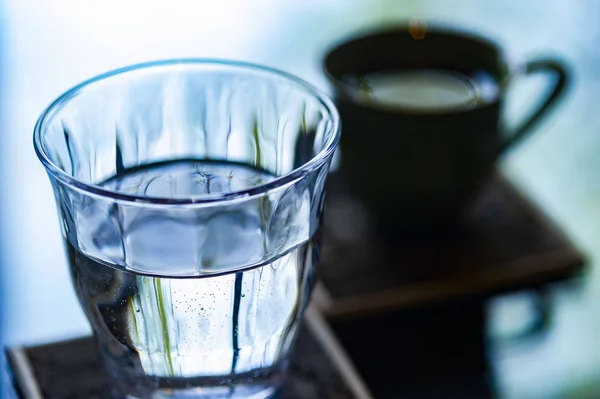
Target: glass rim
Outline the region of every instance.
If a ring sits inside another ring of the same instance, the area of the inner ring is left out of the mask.
[[[93,196],[109,198],[119,202],[154,205],[191,205],[221,202],[252,197],[260,195],[304,177],[316,168],[322,165],[335,150],[340,138],[341,131],[339,114],[331,99],[323,92],[304,80],[289,73],[273,68],[257,64],[239,61],[204,58],[181,58],[144,62],[116,69],[103,73],[79,83],[56,98],[50,105],[45,108],[37,120],[34,129],[33,141],[35,152],[48,173],[61,182],[72,188]],[[331,121],[326,128],[325,134],[327,138],[322,149],[308,161],[293,170],[274,179],[264,184],[233,192],[212,194],[210,196],[171,198],[128,194],[106,189],[98,185],[81,181],[70,175],[53,162],[47,152],[42,140],[43,134],[49,120],[76,95],[93,85],[104,82],[108,79],[127,73],[136,72],[157,68],[161,69],[184,65],[197,66],[217,66],[237,68],[248,71],[279,77],[295,84],[317,100],[324,108]]]

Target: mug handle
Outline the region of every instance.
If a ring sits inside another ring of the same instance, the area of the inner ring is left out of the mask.
[[[538,73],[548,73],[555,76],[555,80],[548,96],[537,108],[520,126],[516,128],[511,136],[501,147],[499,152],[503,153],[508,149],[523,139],[542,118],[546,112],[550,110],[563,95],[569,83],[569,74],[566,65],[557,59],[534,59],[526,62],[524,73],[527,75]]]
[[[551,325],[553,318],[553,309],[551,299],[549,294],[544,288],[537,288],[531,293],[530,302],[533,307],[534,318],[530,323],[524,326],[518,331],[508,336],[503,337],[499,339],[499,342],[504,343],[518,342],[527,339],[540,337],[548,331]]]

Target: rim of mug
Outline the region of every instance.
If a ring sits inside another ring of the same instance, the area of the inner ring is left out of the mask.
[[[321,63],[323,72],[331,85],[339,90],[356,106],[375,111],[380,111],[388,113],[409,114],[435,117],[453,115],[470,112],[493,104],[499,100],[509,83],[513,71],[518,70],[518,65],[512,62],[508,54],[496,40],[470,29],[461,28],[442,22],[433,20],[434,21],[426,21],[432,25],[427,27],[427,33],[448,35],[463,38],[494,49],[499,55],[503,63],[504,70],[501,77],[498,81],[499,92],[493,100],[470,106],[443,107],[435,109],[426,109],[381,103],[374,104],[358,99],[351,86],[330,71],[328,67],[329,59],[335,51],[343,47],[368,38],[392,34],[406,34],[410,27],[410,21],[395,23],[374,28],[363,29],[357,33],[342,38],[326,49]]]
[[[135,64],[106,72],[79,83],[56,98],[41,114],[34,127],[33,141],[35,152],[48,173],[62,183],[76,190],[92,196],[108,198],[118,201],[143,205],[194,205],[211,204],[255,197],[302,178],[321,166],[331,157],[339,142],[341,131],[339,114],[332,100],[323,92],[304,80],[289,73],[274,68],[247,62],[221,59],[201,58],[179,58],[153,61]],[[104,188],[98,185],[81,181],[67,173],[52,160],[47,151],[42,139],[49,121],[74,97],[83,91],[107,80],[124,74],[146,71],[153,69],[168,69],[183,66],[212,66],[232,68],[281,78],[295,85],[317,100],[327,113],[328,120],[325,130],[326,140],[322,149],[307,162],[287,173],[277,177],[267,183],[228,193],[219,193],[206,196],[176,198],[128,194]]]

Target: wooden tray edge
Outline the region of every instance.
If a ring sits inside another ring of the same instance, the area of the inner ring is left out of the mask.
[[[481,283],[481,276],[474,273],[471,279],[462,280],[460,285],[443,281],[416,284],[398,289],[394,288],[346,298],[334,299],[324,284],[319,280],[313,294],[313,303],[328,320],[360,317],[395,310],[401,310],[416,306],[425,305],[441,301],[477,295],[491,296],[501,292],[514,291],[525,288],[527,283],[536,282],[536,277],[543,275],[550,282],[574,276],[584,271],[585,257],[553,220],[540,208],[516,189],[516,187],[498,170],[494,177],[516,201],[520,203],[537,222],[552,233],[565,244],[565,248],[515,261],[507,262],[499,266],[494,278],[490,279],[488,274],[487,282]],[[530,271],[526,278],[517,276],[525,263]],[[518,278],[522,279],[517,286],[508,284]],[[553,266],[557,264],[564,265],[561,271],[556,271]]]
[[[329,303],[323,302],[315,303],[327,319],[338,319],[371,315],[393,310],[402,310],[416,306],[431,304],[436,302],[477,295],[490,296],[503,292],[514,291],[526,288],[529,281],[536,281],[537,276],[544,275],[547,282],[559,280],[565,277],[567,268],[570,275],[575,275],[581,271],[582,260],[570,250],[561,250],[519,261],[505,264],[496,275],[505,274],[496,278],[490,278],[490,273],[484,280],[475,272],[470,279],[461,280],[459,285],[454,281],[441,281],[429,283],[416,284],[399,289],[390,289],[373,293],[336,300]],[[529,269],[528,278],[521,277],[518,285],[511,284],[523,268],[523,263],[527,263]],[[570,265],[557,273],[551,265],[552,262]],[[326,292],[326,288],[322,287],[322,291]]]
[[[350,358],[325,320],[323,316],[315,306],[311,305],[306,310],[303,321],[310,332],[317,341],[325,354],[331,361],[333,366],[347,386],[351,394],[357,399],[374,399],[357,371]],[[39,387],[32,365],[26,352],[26,348],[20,347],[6,348],[6,354],[13,377],[25,399],[44,399]]]
[[[17,383],[22,394],[25,399],[43,399],[43,397],[38,384],[31,364],[24,348],[20,347],[15,348],[7,348],[6,353],[9,365],[12,370],[12,376],[16,383]]]

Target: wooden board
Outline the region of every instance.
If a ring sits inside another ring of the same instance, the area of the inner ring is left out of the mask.
[[[345,318],[416,307],[430,303],[475,295],[488,295],[537,286],[571,277],[582,271],[583,257],[565,236],[540,212],[520,195],[505,179],[497,175],[486,186],[465,212],[462,230],[428,240],[410,240],[408,236],[385,242],[377,237],[367,212],[333,178],[326,213],[325,230],[319,284],[314,297],[317,304],[328,318]]]
[[[83,338],[34,347],[7,349],[7,355],[14,379],[15,390],[19,397],[27,399],[108,399],[108,378],[103,369],[95,343],[91,337]],[[282,390],[281,399],[368,399],[372,398],[344,351],[319,313],[312,309],[308,309],[293,352],[288,373]]]

